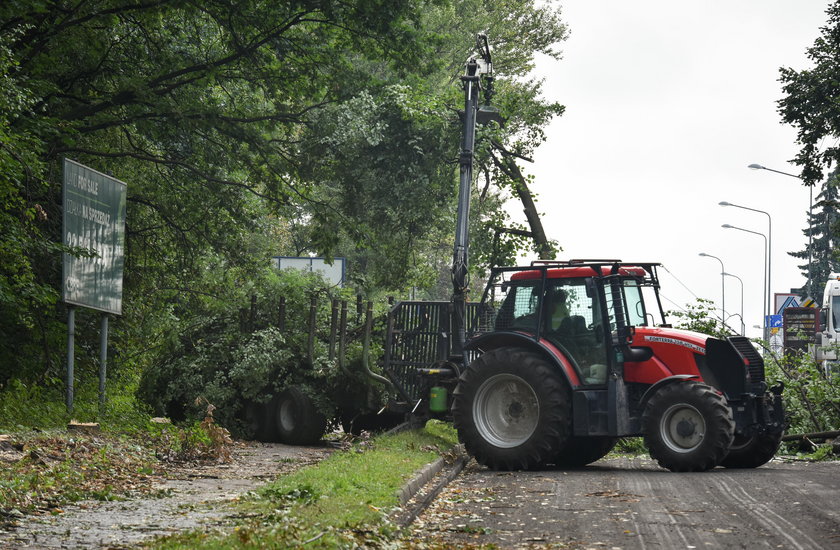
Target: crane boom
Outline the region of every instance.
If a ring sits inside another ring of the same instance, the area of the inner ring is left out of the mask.
[[[461,77],[465,99],[461,145],[461,149],[459,157],[460,179],[452,271],[453,291],[453,332],[452,354],[453,358],[462,358],[465,339],[466,294],[468,287],[470,198],[473,168],[476,126],[479,116],[479,94],[481,90],[481,76],[485,75],[488,82],[488,101],[492,86],[492,68],[490,50],[486,35],[480,33],[477,37],[479,56],[467,60],[465,74]]]

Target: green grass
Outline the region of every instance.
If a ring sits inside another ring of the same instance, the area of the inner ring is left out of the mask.
[[[82,422],[98,422],[104,431],[114,433],[127,433],[144,429],[150,416],[137,401],[134,395],[134,386],[130,384],[122,386],[113,383],[106,392],[106,406],[100,410],[98,399],[98,381],[77,385],[73,413],[67,413],[65,401],[65,391],[63,385],[57,383],[50,386],[28,385],[15,379],[9,386],[0,391],[0,433],[18,433],[33,429],[44,430],[63,428],[72,419]]]
[[[319,464],[304,468],[266,485],[236,505],[236,514],[243,518],[232,532],[220,534],[190,533],[158,541],[153,547],[162,549],[189,548],[285,548],[305,543],[311,548],[344,548],[362,541],[387,540],[395,531],[386,518],[399,505],[397,492],[419,468],[434,460],[456,443],[456,436],[451,426],[431,421],[424,430],[380,436],[370,441],[359,442],[349,450],[335,453]]]

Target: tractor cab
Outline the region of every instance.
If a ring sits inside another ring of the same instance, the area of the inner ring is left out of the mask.
[[[574,385],[598,386],[606,384],[610,364],[615,362],[612,342],[627,339],[639,327],[666,326],[658,293],[657,264],[623,264],[616,260],[572,260],[564,262],[536,262],[530,267],[494,267],[479,310],[485,313],[468,347],[486,349],[491,341],[496,345],[504,345],[523,337],[537,343],[563,362]]]

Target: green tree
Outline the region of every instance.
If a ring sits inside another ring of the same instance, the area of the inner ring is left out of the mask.
[[[496,102],[508,120],[505,126],[482,131],[478,177],[491,185],[477,192],[474,225],[478,265],[490,257],[493,226],[511,225],[501,206],[513,189],[495,167],[494,154],[526,159],[543,138],[542,127],[563,108],[540,98],[541,84],[527,77],[537,52],[555,56],[566,32],[556,8],[529,0],[442,0],[288,1],[166,0],[151,1],[95,0],[84,2],[10,0],[0,4],[0,322],[0,384],[11,378],[61,383],[65,313],[59,301],[61,236],[61,157],[69,157],[129,183],[123,318],[112,324],[112,344],[117,357],[109,370],[139,372],[156,363],[156,355],[181,334],[191,334],[223,310],[235,310],[262,281],[271,254],[343,254],[352,259],[358,281],[365,290],[435,288],[451,255],[457,164],[459,91],[456,83],[479,30],[490,33],[498,78]],[[80,376],[95,373],[96,320],[94,315],[77,316]],[[522,241],[506,241],[501,249],[512,257]]]
[[[803,295],[811,297],[820,303],[822,299],[823,287],[830,273],[840,272],[840,211],[840,194],[838,194],[838,177],[840,171],[836,167],[823,183],[821,190],[815,199],[815,210],[809,214],[809,226],[802,232],[810,239],[804,250],[788,253],[795,258],[806,260],[804,264],[798,266],[808,282],[798,291]]]
[[[526,243],[542,258],[552,258],[558,245],[546,239],[535,200],[529,189],[530,179],[523,173],[520,163],[530,162],[534,151],[545,139],[544,129],[551,120],[564,112],[564,105],[542,99],[542,81],[529,76],[539,54],[558,60],[561,54],[559,47],[568,35],[568,29],[562,21],[560,8],[547,3],[539,4],[526,0],[508,0],[501,2],[470,0],[460,3],[457,13],[444,12],[430,24],[433,28],[445,28],[452,37],[468,29],[473,33],[486,32],[491,41],[493,52],[493,66],[498,78],[493,102],[499,109],[506,122],[502,126],[490,125],[480,131],[477,149],[477,179],[497,188],[502,199],[521,202],[527,224],[513,220],[494,209],[495,199],[490,200],[485,211],[483,201],[479,201],[476,210],[480,213],[472,232],[483,239],[475,249],[474,263],[485,265],[492,263],[511,264]],[[526,229],[531,233],[530,242],[515,233],[500,233],[495,251],[490,248],[494,237],[501,226],[521,231]],[[453,48],[453,59],[462,62],[467,57],[465,52]]]
[[[737,332],[729,328],[725,329],[721,326],[720,315],[716,313],[714,301],[702,298],[697,298],[696,303],[686,305],[686,309],[681,311],[669,311],[667,316],[676,318],[675,328],[691,331],[719,338],[724,338]]]
[[[39,260],[45,256],[58,255],[58,247],[45,236],[49,226],[49,203],[41,199],[48,187],[43,178],[44,167],[38,160],[44,146],[31,131],[17,126],[14,122],[32,109],[35,99],[18,73],[18,61],[12,49],[14,43],[20,39],[20,33],[8,30],[0,33],[0,336],[0,365],[14,366],[21,356],[36,357],[41,365],[49,365],[53,357],[52,351],[57,348],[53,320],[40,314],[43,310],[50,310],[58,299],[58,293],[47,277],[48,271]],[[12,373],[0,366],[0,388]]]
[[[802,177],[808,186],[823,180],[823,169],[840,161],[840,146],[837,140],[840,135],[840,87],[836,86],[840,78],[840,2],[834,1],[827,9],[828,18],[813,46],[807,50],[807,56],[813,64],[812,68],[797,71],[791,68],[780,68],[780,78],[785,96],[778,103],[783,122],[797,127],[797,140],[801,148],[793,161],[802,168]],[[823,142],[828,143],[827,147],[822,147]]]
[[[253,1],[231,3],[223,0],[138,2],[99,0],[84,3],[10,1],[0,5],[2,92],[2,214],[4,218],[2,284],[3,350],[0,383],[13,375],[32,378],[59,367],[61,356],[53,342],[65,314],[56,306],[60,269],[57,244],[61,242],[60,161],[65,155],[129,182],[124,322],[115,327],[114,344],[126,350],[178,319],[190,317],[196,299],[216,290],[206,286],[206,269],[252,271],[267,262],[267,250],[251,236],[262,231],[267,214],[291,220],[302,203],[318,206],[311,182],[295,177],[300,165],[298,143],[312,111],[343,98],[346,83],[361,84],[353,59],[401,59],[416,65],[415,53],[424,49],[415,37],[416,2],[369,1],[360,3],[301,1],[268,3]],[[50,359],[14,351],[38,341]],[[79,325],[84,335],[87,322],[83,315]]]
[[[462,108],[463,96],[457,83],[467,58],[474,54],[474,37],[479,31],[489,34],[497,78],[493,102],[506,120],[504,126],[493,125],[479,130],[475,171],[479,186],[471,210],[471,264],[477,276],[487,264],[512,262],[529,242],[521,236],[525,226],[510,219],[501,205],[510,198],[523,202],[532,234],[540,236],[539,254],[549,254],[552,247],[542,232],[536,207],[517,162],[528,158],[544,138],[542,128],[564,108],[541,98],[542,82],[528,78],[537,53],[559,57],[557,46],[567,35],[556,8],[526,0],[495,2],[464,0],[427,6],[420,23],[431,36],[426,67],[409,75],[372,63],[364,67],[382,81],[382,86],[366,89],[358,95],[321,113],[322,124],[311,125],[307,150],[321,153],[307,155],[311,163],[307,177],[325,184],[319,197],[332,209],[310,214],[312,233],[330,242],[320,243],[320,250],[333,243],[335,251],[349,257],[359,283],[367,289],[386,287],[396,290],[439,285],[449,268],[457,186],[457,163],[460,123],[455,113]],[[516,229],[520,234],[498,233],[502,227]]]

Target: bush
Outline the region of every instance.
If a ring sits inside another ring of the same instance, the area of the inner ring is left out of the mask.
[[[238,435],[250,436],[243,420],[247,403],[265,403],[290,385],[300,386],[313,400],[318,410],[328,418],[333,418],[345,403],[367,403],[369,385],[360,373],[362,331],[357,328],[349,332],[345,370],[340,369],[336,360],[330,360],[328,340],[331,321],[331,298],[349,298],[346,290],[328,287],[320,277],[289,270],[273,272],[254,287],[250,303],[215,304],[204,312],[194,312],[189,326],[159,352],[151,368],[146,369],[141,380],[139,396],[159,414],[168,416],[176,421],[201,418],[204,408],[195,402],[199,397],[215,405],[216,421]],[[311,361],[309,355],[309,331],[308,322],[312,296],[317,297],[316,335]],[[278,327],[280,296],[285,297],[285,329]],[[374,336],[372,340],[379,341],[382,337]]]
[[[789,422],[788,433],[813,433],[840,429],[840,376],[833,374],[828,378],[822,368],[807,354],[797,351],[790,351],[780,358],[772,354],[765,354],[766,374],[768,382],[771,386],[780,382],[785,385],[783,399]]]

